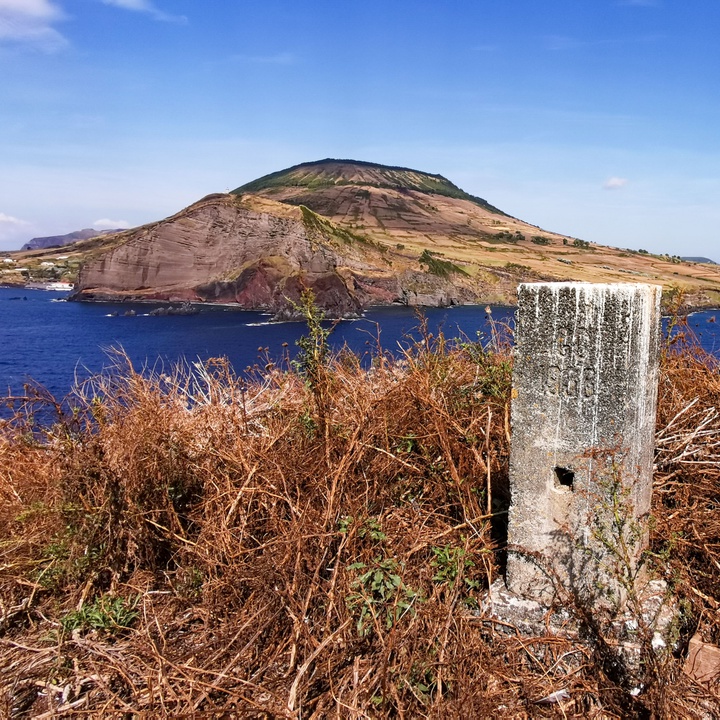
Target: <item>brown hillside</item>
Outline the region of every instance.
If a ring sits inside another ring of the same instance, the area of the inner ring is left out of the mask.
[[[720,301],[720,266],[682,261],[677,257],[651,254],[590,243],[544,230],[503,213],[482,199],[468,195],[440,176],[424,176],[432,180],[423,188],[415,179],[418,172],[363,164],[356,170],[351,163],[325,161],[307,164],[258,180],[234,191],[240,193],[247,190],[285,203],[306,205],[342,226],[368,233],[400,254],[412,257],[428,248],[444,255],[447,260],[467,264],[465,268],[503,293],[508,283],[503,281],[510,275],[515,281],[539,279],[602,282],[642,281],[661,284],[668,290],[674,286],[684,290],[691,306],[717,305]],[[406,246],[398,251],[397,243]],[[506,300],[513,302],[512,292]],[[488,300],[496,298],[491,291]]]
[[[483,199],[468,194],[443,177],[414,170],[353,161],[327,160],[297,166],[259,179],[228,194],[213,194],[164,220],[112,236],[79,242],[62,249],[67,258],[63,277],[73,280],[79,265],[76,299],[142,299],[237,303],[240,307],[287,312],[303,287],[312,287],[322,307],[336,315],[357,312],[372,304],[446,305],[460,303],[512,303],[519,280],[564,280],[610,282],[638,280],[683,289],[691,306],[720,305],[720,267],[594,244],[544,230],[506,214]],[[53,252],[17,253],[16,258],[32,275]]]

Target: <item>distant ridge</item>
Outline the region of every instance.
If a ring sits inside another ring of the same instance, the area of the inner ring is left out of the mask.
[[[120,232],[122,229],[101,230],[97,230],[90,228],[86,228],[63,235],[42,237],[33,238],[22,246],[21,250],[34,250],[65,246],[80,240],[84,240],[99,236],[102,236]]]
[[[716,265],[719,264],[709,258],[703,257],[691,257],[681,257],[682,260],[689,262],[694,262]]]

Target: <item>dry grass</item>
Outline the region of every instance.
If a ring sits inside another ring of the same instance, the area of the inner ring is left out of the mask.
[[[7,717],[117,716],[188,717],[215,715],[264,718],[697,717],[718,711],[716,689],[695,684],[680,673],[681,657],[652,662],[644,691],[636,699],[589,647],[554,638],[527,638],[489,622],[477,608],[489,583],[497,577],[508,492],[510,358],[506,348],[487,353],[476,345],[452,346],[428,337],[396,362],[379,354],[369,372],[348,352],[326,358],[319,335],[307,345],[303,373],[269,369],[250,380],[239,379],[220,361],[171,373],[138,373],[120,357],[117,372],[79,387],[67,410],[42,427],[30,426],[28,413],[49,400],[30,397],[0,429],[0,704]],[[718,461],[720,386],[715,362],[698,351],[669,348],[664,357],[660,397],[653,562],[685,605],[684,640],[698,626],[715,642],[720,593],[720,468]],[[560,704],[538,702],[559,689],[568,694]]]

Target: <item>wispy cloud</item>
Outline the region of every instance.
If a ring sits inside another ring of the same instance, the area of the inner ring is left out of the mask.
[[[4,213],[0,212],[0,225],[6,226],[22,227],[30,225],[25,221]]]
[[[129,222],[125,220],[115,220],[107,218],[101,218],[92,223],[92,228],[98,230],[121,229],[130,228],[131,226]]]
[[[31,233],[31,223],[5,213],[0,212],[0,246],[9,247],[20,244],[26,241]]]
[[[68,46],[68,41],[52,25],[63,19],[64,15],[60,7],[50,0],[0,0],[0,43],[22,44],[36,48],[46,52],[54,52]]]
[[[603,188],[607,190],[617,190],[622,188],[628,184],[628,179],[619,177],[614,177],[614,176],[607,179],[603,184]]]
[[[132,11],[146,13],[150,15],[157,20],[167,22],[187,23],[187,18],[183,16],[170,15],[162,11],[150,0],[101,0],[104,4],[113,6]]]

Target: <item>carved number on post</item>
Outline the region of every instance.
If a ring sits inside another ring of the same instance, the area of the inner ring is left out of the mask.
[[[560,357],[565,358],[573,356],[580,360],[586,359],[590,342],[589,330],[585,328],[580,328],[573,333],[569,328],[562,327],[557,330],[556,351]]]
[[[560,395],[564,397],[575,398],[579,396],[583,398],[591,398],[595,393],[595,369],[586,367],[571,367],[562,369],[558,366],[554,365],[548,368],[546,387],[547,394],[554,396]]]
[[[574,330],[567,327],[561,327],[557,330],[556,339],[556,364],[550,365],[547,372],[546,391],[548,395],[572,398],[591,398],[595,393],[596,370],[592,367],[588,367],[583,364],[587,359],[590,342],[589,330],[583,326]],[[577,364],[567,365],[572,362]]]

